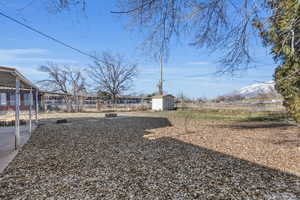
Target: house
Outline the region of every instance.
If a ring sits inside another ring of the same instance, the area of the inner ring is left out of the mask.
[[[33,105],[36,106],[36,102],[38,102],[38,108],[45,111],[58,110],[67,110],[66,98],[71,96],[71,94],[38,90],[37,87],[33,86],[28,79],[27,79],[14,68],[4,67],[0,67],[0,72],[4,74],[1,76],[0,93],[0,113],[4,114],[8,112],[16,110],[16,90],[15,86],[17,77],[20,81],[21,85],[20,84],[19,107],[20,111],[25,111],[29,110],[30,106],[30,95],[31,87],[40,92],[33,92]],[[102,99],[95,95],[85,94],[81,94],[77,100],[78,105],[82,108],[93,108],[95,109],[102,105],[109,105],[113,104],[112,99]],[[119,106],[139,104],[148,104],[151,102],[151,98],[147,97],[135,96],[125,96],[119,96],[114,104]]]
[[[174,110],[175,97],[171,95],[167,94],[168,95],[157,95],[152,97],[152,110],[156,111],[173,110]]]
[[[0,66],[0,112],[12,111],[15,110],[16,104],[16,77],[20,82],[19,107],[21,111],[28,110],[29,110],[30,104],[30,91],[35,90],[37,90],[37,87],[35,86],[27,79],[15,69],[14,68],[4,67]],[[32,96],[33,103],[31,104],[35,105],[37,99],[36,98],[36,92],[32,92]],[[38,94],[38,99],[40,100],[41,99],[41,95]]]
[[[65,97],[67,96],[71,96],[71,94],[66,94],[55,92],[44,91],[40,91],[41,95],[41,107],[45,110],[65,110],[66,108]],[[102,98],[95,95],[86,94],[86,95],[79,96],[80,104],[81,108],[93,109],[91,108],[97,109],[102,106],[113,105],[113,103],[111,99],[102,99]],[[131,105],[142,104],[149,104],[151,100],[152,99],[148,97],[134,96],[130,96],[124,95],[126,96],[119,96],[116,101],[114,105],[117,106]]]
[[[122,96],[118,96],[116,100],[116,104],[134,104],[149,103],[151,98],[147,97],[136,96],[124,95]],[[110,103],[112,103],[111,99],[109,102]]]
[[[43,111],[61,110],[66,110],[67,108],[66,101],[66,97],[70,97],[72,95],[70,94],[66,94],[57,92],[45,91],[40,91],[41,95],[41,107]]]
[[[15,110],[16,102],[15,88],[4,87],[0,87],[0,112],[11,111]],[[24,88],[20,89],[20,96],[19,101],[20,111],[25,111],[29,109],[30,103],[30,89],[22,89]],[[33,104],[35,104],[36,96],[35,92],[34,94],[33,92]],[[41,99],[41,94],[38,95],[39,103]]]

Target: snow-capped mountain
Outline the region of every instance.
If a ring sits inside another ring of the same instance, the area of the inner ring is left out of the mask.
[[[268,81],[270,82],[260,83],[259,83],[244,87],[227,95],[228,96],[241,96],[246,98],[250,98],[257,97],[263,95],[267,95],[271,97],[277,97],[279,96],[275,89],[275,85],[274,81]]]

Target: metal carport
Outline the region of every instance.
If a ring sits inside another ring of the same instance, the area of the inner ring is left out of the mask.
[[[33,92],[35,92],[36,93],[35,98],[36,96],[35,105],[35,115],[36,123],[38,123],[38,110],[39,106],[38,97],[39,89],[14,68],[0,66],[0,87],[11,88],[15,89],[15,149],[18,149],[20,145],[20,90],[28,90],[30,95],[29,116],[29,131],[31,134],[32,128],[32,117],[33,97]]]

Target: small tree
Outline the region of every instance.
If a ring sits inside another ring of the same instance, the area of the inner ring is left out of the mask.
[[[284,105],[287,109],[288,113],[292,115],[296,122],[300,123],[300,58],[299,60],[300,52],[300,22],[299,18],[300,8],[300,3],[296,0],[275,0],[273,1],[269,1],[268,5],[272,12],[272,16],[269,19],[270,26],[265,27],[263,22],[257,22],[256,26],[260,32],[265,44],[272,47],[272,53],[277,61],[279,61],[279,65],[276,69],[274,77],[276,85],[275,86],[276,90],[284,97]]]
[[[81,71],[77,69],[72,68],[68,65],[63,65],[51,62],[46,63],[48,64],[39,67],[40,71],[47,73],[48,78],[37,82],[43,88],[48,91],[55,92],[59,92],[64,94],[64,99],[67,106],[68,112],[75,111],[79,112],[80,108],[80,96],[84,95],[86,91],[86,83]],[[72,106],[75,105],[75,108]]]
[[[117,55],[113,55],[106,52],[104,52],[101,56],[97,56],[98,59],[93,61],[95,62],[89,67],[88,72],[90,78],[94,83],[96,88],[95,89],[99,92],[104,92],[110,95],[112,99],[113,103],[116,103],[117,97],[122,93],[128,90],[132,87],[132,83],[134,79],[137,75],[137,65],[133,64],[127,63],[122,56]]]
[[[190,101],[188,97],[183,94],[185,93],[182,92],[177,95],[177,99],[178,103],[182,104],[181,105],[181,108],[182,110],[187,109],[187,104],[186,103]]]

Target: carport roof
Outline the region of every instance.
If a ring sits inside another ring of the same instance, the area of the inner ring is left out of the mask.
[[[33,84],[19,72],[14,68],[0,66],[0,86],[4,87],[8,87],[15,88],[16,86],[16,78],[19,78],[20,82],[20,87],[22,88],[31,89],[29,88],[39,89]]]

